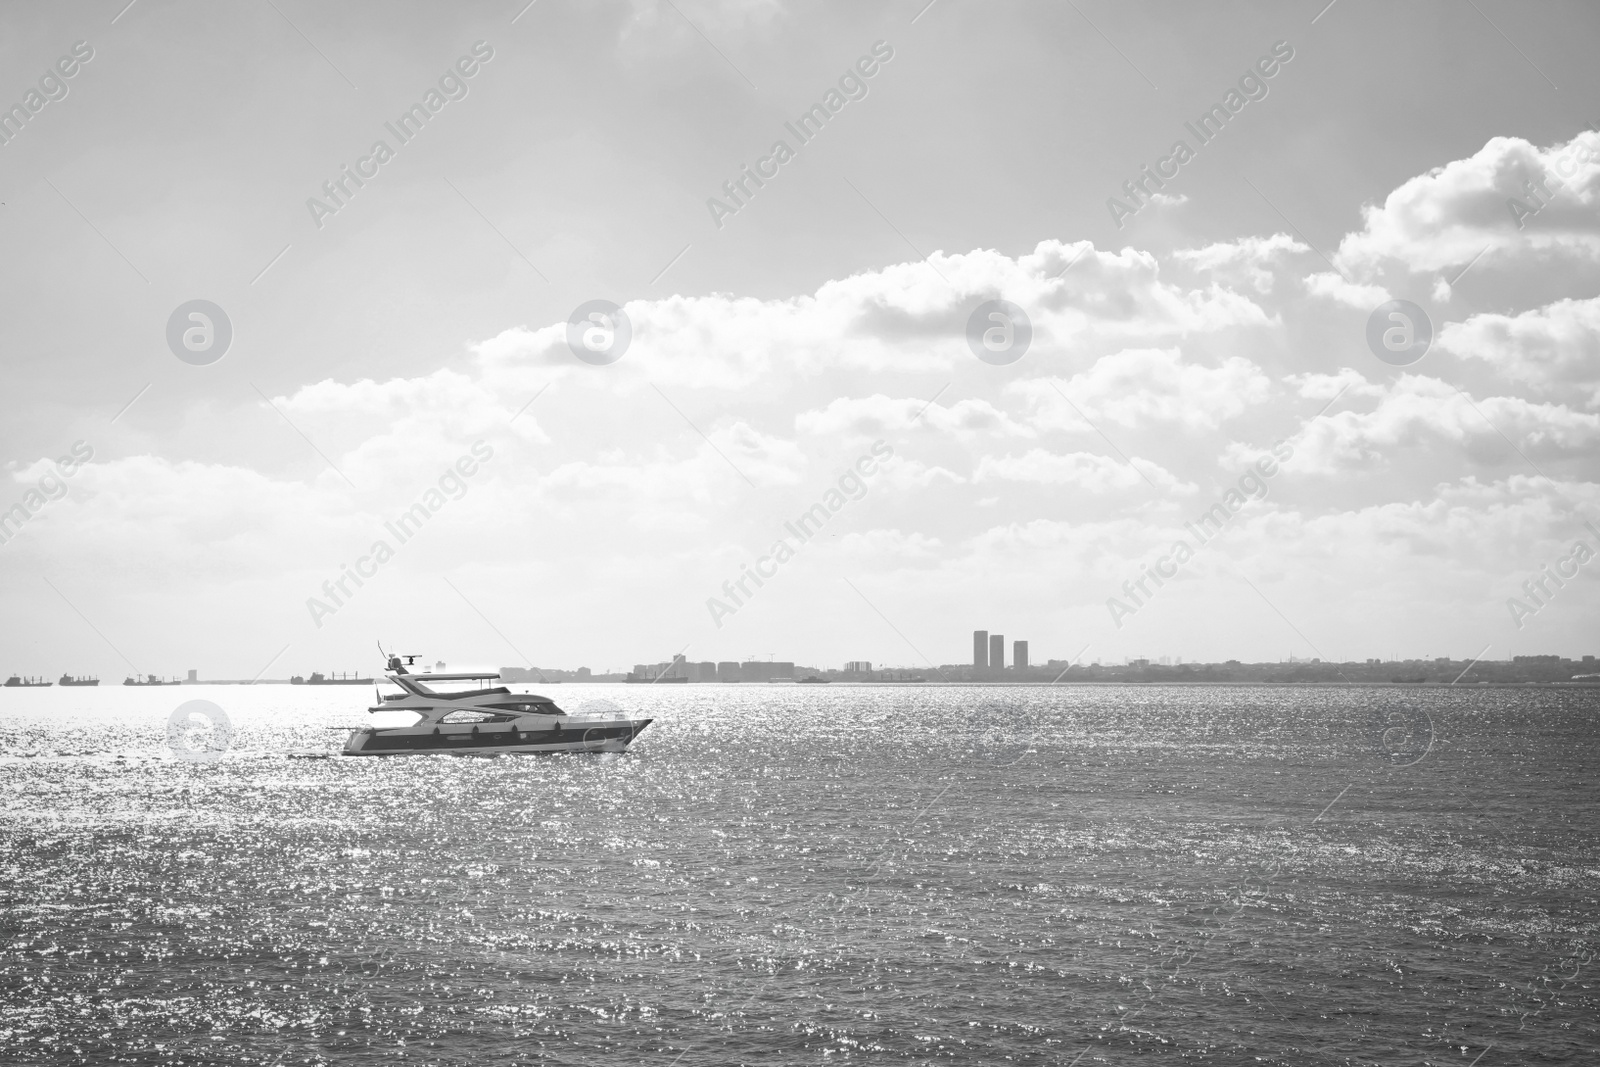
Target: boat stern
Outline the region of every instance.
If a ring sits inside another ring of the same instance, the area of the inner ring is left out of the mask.
[[[343,755],[351,756],[368,754],[364,749],[368,741],[370,741],[374,732],[371,728],[363,728],[352,731],[346,741],[343,751]]]

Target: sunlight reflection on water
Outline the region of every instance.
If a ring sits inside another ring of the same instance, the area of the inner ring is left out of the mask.
[[[1595,1042],[1591,976],[1559,965],[1595,943],[1600,861],[1594,834],[1596,697],[1585,691],[1230,688],[550,687],[559,704],[605,699],[657,720],[623,757],[322,759],[363,719],[366,694],[270,687],[8,691],[2,704],[7,941],[0,1041],[17,1062],[266,1064],[392,1062],[519,1062],[599,1063],[617,1057],[689,1065],[838,1056],[1055,1063],[1156,1052],[1298,1064],[1309,1047],[1331,1062],[1418,1062],[1489,1042],[1510,1059],[1555,1061]],[[232,747],[218,763],[186,762],[167,751],[165,720],[182,695],[217,701],[233,723]],[[1374,740],[1373,718],[1420,706],[1430,722],[1431,750],[1407,767]]]

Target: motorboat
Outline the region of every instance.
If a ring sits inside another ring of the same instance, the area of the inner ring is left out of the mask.
[[[342,753],[348,756],[376,756],[443,753],[481,755],[524,753],[619,753],[654,720],[630,718],[620,712],[570,715],[545,696],[514,693],[506,686],[447,691],[435,685],[499,680],[499,673],[411,673],[416,656],[388,656],[387,682],[402,690],[397,694],[379,695],[380,703],[368,709],[369,713],[410,713],[414,720],[406,725],[365,727],[351,732]]]

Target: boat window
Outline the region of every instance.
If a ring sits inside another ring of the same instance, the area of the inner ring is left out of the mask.
[[[446,715],[439,721],[450,724],[487,722],[497,718],[492,713],[461,709],[452,711]]]
[[[565,714],[555,705],[547,700],[527,700],[514,702],[500,702],[486,706],[508,711],[549,715],[561,715]]]

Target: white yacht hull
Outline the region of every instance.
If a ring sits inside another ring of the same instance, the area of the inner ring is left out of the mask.
[[[545,728],[495,724],[473,726],[458,724],[388,728],[365,728],[352,732],[342,754],[352,756],[439,754],[492,755],[496,754],[621,753],[652,719],[595,721],[571,720]]]

